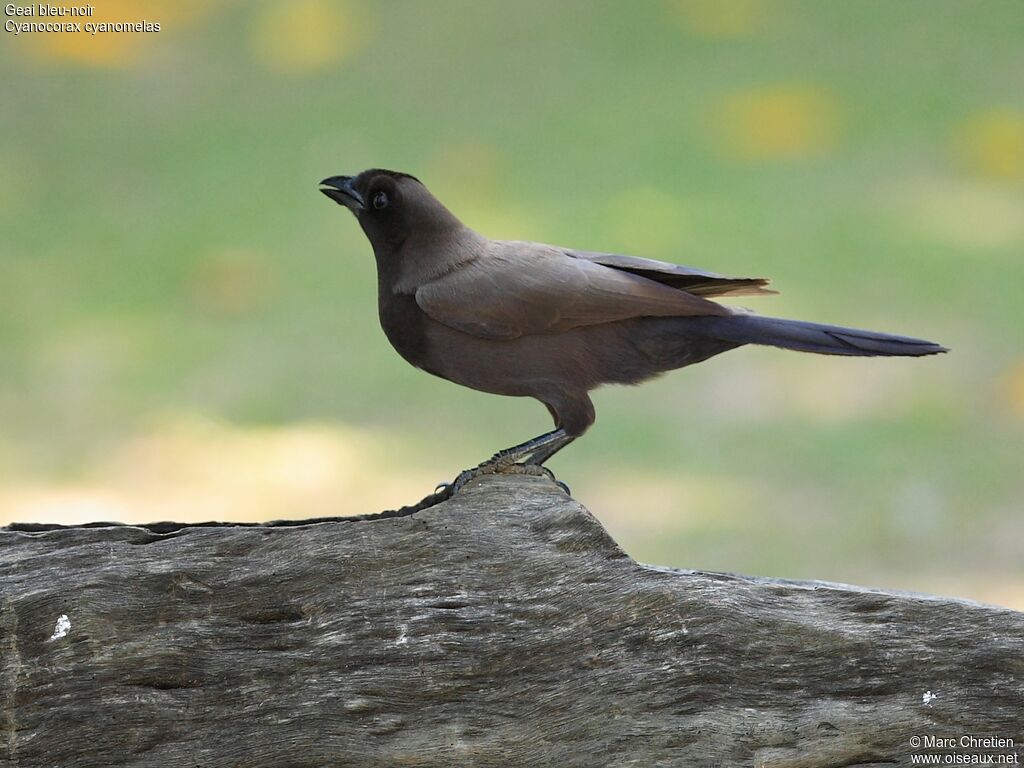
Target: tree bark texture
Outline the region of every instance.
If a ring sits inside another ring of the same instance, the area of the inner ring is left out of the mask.
[[[411,514],[277,526],[116,526],[0,531],[0,766],[280,766],[770,766],[774,768],[910,765],[914,755],[1024,754],[1024,614],[965,601],[815,582],[794,582],[644,566],[626,557],[591,514],[544,477],[490,476],[472,482],[454,498]],[[1011,746],[963,747],[964,737],[1012,740]]]

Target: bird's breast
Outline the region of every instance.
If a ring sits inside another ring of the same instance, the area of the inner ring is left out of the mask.
[[[426,328],[428,320],[416,301],[414,296],[409,294],[397,294],[390,291],[382,291],[379,296],[379,317],[382,328],[393,347],[410,364],[437,375],[430,363]]]

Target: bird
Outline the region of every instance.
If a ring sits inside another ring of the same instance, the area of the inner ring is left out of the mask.
[[[413,175],[373,167],[354,176],[336,175],[321,180],[318,190],[353,213],[371,245],[376,262],[379,321],[388,340],[403,359],[423,371],[475,390],[506,396],[531,397],[546,406],[555,428],[500,452],[457,477],[447,490],[453,493],[478,474],[509,471],[546,471],[542,464],[586,432],[597,416],[589,392],[604,384],[638,384],[669,371],[699,363],[721,353],[750,344],[821,354],[862,357],[934,355],[949,350],[931,341],[845,327],[757,315],[745,309],[718,303],[715,299],[774,294],[767,278],[738,278],[658,260],[613,253],[580,250],[527,241],[492,240],[465,225]]]

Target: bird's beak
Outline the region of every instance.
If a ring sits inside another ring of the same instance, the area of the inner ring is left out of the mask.
[[[333,176],[320,181],[320,191],[329,198],[355,212],[363,209],[365,205],[362,195],[353,187],[354,177],[344,176]]]

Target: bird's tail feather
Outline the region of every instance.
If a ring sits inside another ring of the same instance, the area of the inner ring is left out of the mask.
[[[754,315],[738,314],[733,316],[709,318],[712,326],[706,329],[709,334],[726,341],[748,344],[766,345],[812,353],[853,356],[921,356],[947,352],[946,348],[933,342],[915,338],[822,324]]]

